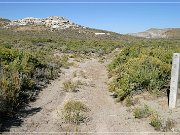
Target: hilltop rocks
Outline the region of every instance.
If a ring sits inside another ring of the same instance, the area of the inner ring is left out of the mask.
[[[68,20],[63,17],[55,16],[49,16],[51,17],[44,18],[40,18],[28,17],[23,19],[15,20],[11,21],[8,26],[23,26],[32,24],[37,25],[43,25],[50,28],[55,29],[64,29],[72,27],[72,28],[76,28],[80,27],[80,26]]]

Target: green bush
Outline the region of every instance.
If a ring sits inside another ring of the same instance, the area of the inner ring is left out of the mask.
[[[50,63],[54,62],[51,66],[48,62],[49,59],[47,54],[46,57],[46,62],[44,61],[40,61],[39,57],[37,57],[31,53],[31,54],[25,51],[18,49],[8,48],[1,46],[0,47],[0,96],[0,100],[7,106],[0,110],[4,112],[8,111],[8,109],[12,109],[16,106],[21,104],[19,99],[22,99],[21,97],[23,97],[26,95],[26,99],[22,100],[28,100],[29,95],[27,95],[27,93],[32,93],[34,90],[39,81],[44,81],[55,78],[57,77],[59,70],[58,62],[54,60]],[[44,58],[44,55],[40,56]]]
[[[134,45],[126,47],[116,56],[108,67],[109,75],[109,77],[113,77],[113,81],[109,84],[109,89],[111,92],[115,92],[120,100],[124,100],[128,95],[138,94],[140,92],[147,91],[152,92],[158,94],[165,85],[166,87],[169,83],[170,79],[171,64],[173,51],[174,52],[180,51],[180,47],[176,45],[176,41],[174,44],[174,48],[172,47],[168,47],[169,42],[165,41],[163,42],[163,46],[155,45],[159,43],[157,42],[154,46],[154,42],[149,42],[148,41],[146,45]]]
[[[19,95],[23,81],[22,82],[22,77],[20,76],[18,71],[12,71],[8,72],[1,70],[0,77],[1,75],[0,82],[0,96],[2,101],[6,101],[6,103],[9,103],[14,104]]]

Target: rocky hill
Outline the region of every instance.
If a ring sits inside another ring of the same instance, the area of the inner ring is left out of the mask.
[[[160,29],[153,28],[149,29],[143,32],[133,33],[129,33],[128,35],[136,36],[136,37],[151,38],[166,38],[167,37],[166,33],[168,30],[172,30],[170,29]]]
[[[33,25],[31,24],[36,25],[43,25],[50,28],[55,29],[64,29],[72,27],[72,28],[76,28],[81,27],[81,26],[74,23],[63,17],[57,16],[49,16],[51,17],[44,18],[40,18],[28,17],[23,19],[13,20],[9,22],[6,26],[6,27],[15,26],[20,26]]]
[[[137,37],[150,38],[161,38],[176,39],[180,39],[180,35],[179,37],[180,32],[180,28],[168,28],[162,29],[152,28],[150,29],[149,29],[143,32],[133,33],[131,33],[127,34],[133,36]]]

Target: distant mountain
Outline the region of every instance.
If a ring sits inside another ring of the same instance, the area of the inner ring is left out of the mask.
[[[152,28],[150,29],[149,29],[143,32],[133,33],[129,33],[128,35],[136,36],[136,37],[151,38],[166,38],[167,37],[165,33],[169,30],[171,29],[160,29]]]
[[[180,39],[180,28],[168,28],[162,29],[152,28],[150,29],[149,29],[143,32],[133,33],[131,33],[127,34],[133,36],[137,37],[150,38],[166,38],[170,39],[168,38],[173,39],[171,38],[176,39]]]
[[[165,33],[167,37],[167,38],[174,39],[180,39],[180,28],[172,28],[172,29],[165,32]]]

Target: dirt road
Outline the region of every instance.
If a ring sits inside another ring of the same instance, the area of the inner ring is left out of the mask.
[[[63,69],[63,74],[57,79],[51,82],[38,96],[37,101],[30,103],[29,107],[27,107],[25,113],[29,110],[39,110],[24,117],[21,125],[11,127],[9,133],[20,134],[80,134],[87,135],[91,134],[93,135],[100,134],[104,135],[105,134],[109,135],[116,134],[141,134],[138,132],[142,132],[142,134],[148,134],[148,132],[154,132],[154,129],[145,121],[134,119],[132,114],[128,112],[127,108],[122,106],[121,103],[116,103],[112,97],[110,92],[108,92],[107,83],[108,78],[106,68],[107,62],[103,63],[99,63],[98,59],[93,58],[91,59],[87,59],[78,62],[73,59],[70,60],[74,62],[74,66],[72,66],[68,69]],[[70,100],[75,100],[82,101],[89,109],[88,115],[89,117],[88,121],[77,126],[75,125],[64,123],[61,118],[60,114],[65,103]],[[63,89],[63,82],[70,79],[76,81],[78,80],[84,83],[78,90],[77,92],[65,92]]]

